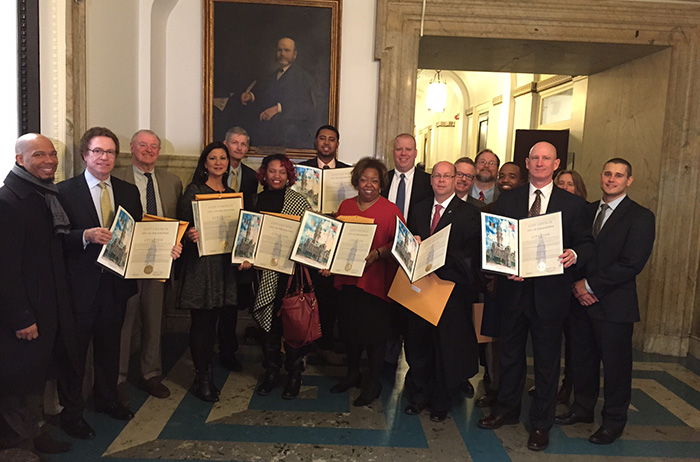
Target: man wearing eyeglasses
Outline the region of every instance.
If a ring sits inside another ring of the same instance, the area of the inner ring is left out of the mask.
[[[96,411],[105,413],[117,420],[130,420],[134,414],[118,402],[117,387],[119,369],[120,337],[127,299],[138,292],[136,281],[122,279],[96,265],[96,260],[103,245],[108,243],[112,235],[109,229],[118,206],[122,206],[135,220],[140,220],[143,214],[138,188],[111,175],[119,149],[119,140],[111,130],[103,127],[92,127],[80,139],[80,151],[86,166],[84,173],[58,184],[62,204],[70,220],[71,230],[66,240],[67,263],[74,300],[74,312],[76,323],[76,342],[78,346],[77,371],[62,369],[58,381],[59,401],[64,408],[60,416],[60,426],[70,436],[81,439],[94,439],[95,432],[83,418],[84,402],[82,390],[88,346],[93,340],[94,362],[94,406]]]
[[[475,160],[476,168],[476,177],[473,185],[471,189],[470,195],[481,202],[488,204],[497,201],[500,192],[496,186],[497,177],[500,161],[498,157],[489,149],[484,149],[478,153]]]
[[[474,198],[469,194],[474,182],[476,174],[476,169],[474,161],[468,157],[463,157],[454,162],[456,173],[455,192],[457,197],[462,200],[478,207],[479,208],[484,208],[487,204]]]
[[[408,318],[405,340],[406,359],[410,367],[410,379],[406,383],[406,394],[409,404],[403,411],[410,415],[420,414],[426,407],[430,407],[430,420],[437,422],[445,421],[452,402],[459,392],[461,386],[478,372],[478,346],[471,315],[471,303],[476,300],[477,292],[475,285],[480,248],[480,213],[476,207],[457,199],[455,193],[455,166],[449,162],[441,161],[434,166],[430,181],[435,197],[426,199],[415,205],[407,224],[412,233],[423,239],[451,225],[445,265],[434,273],[441,279],[454,282],[455,286],[450,296],[437,327],[411,312],[407,313]]]

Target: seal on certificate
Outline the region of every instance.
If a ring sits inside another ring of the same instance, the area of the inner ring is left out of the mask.
[[[430,271],[433,265],[431,264],[433,263],[428,263],[430,264],[426,265],[425,270],[426,272]]]
[[[351,270],[353,265],[351,265],[353,264],[348,262],[347,264],[346,262],[345,269],[346,271],[350,271]]]
[[[278,264],[278,259],[273,257],[270,261],[270,266],[272,267],[276,267]]]
[[[544,272],[546,269],[546,263],[543,261],[542,261],[538,263],[537,268],[539,272]]]
[[[152,273],[154,269],[152,265],[146,265],[144,268],[143,272],[146,274],[150,274]]]

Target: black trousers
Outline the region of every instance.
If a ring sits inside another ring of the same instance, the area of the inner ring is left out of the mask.
[[[339,302],[340,291],[334,287],[334,276],[326,277],[319,275],[316,270],[310,271],[311,277],[318,303],[319,315],[322,332],[322,336],[316,343],[321,349],[330,350],[334,348],[336,338],[335,334],[335,328],[338,315],[337,303]]]
[[[10,395],[0,396],[0,415],[3,419],[0,422],[0,449],[11,448],[20,448],[30,450],[34,448],[32,439],[42,433],[39,424],[42,417],[42,409],[43,395],[39,394],[33,394],[29,395]]]
[[[633,360],[632,355],[632,343],[633,323],[618,323],[593,319],[589,317],[585,308],[572,310],[572,346],[573,360],[576,365],[574,372],[574,402],[570,410],[584,416],[593,415],[600,388],[600,365],[602,360],[604,383],[604,403],[602,411],[602,426],[617,432],[623,430],[627,422],[627,412],[630,404]]]
[[[500,385],[497,401],[493,409],[494,414],[519,417],[521,410],[521,404],[527,372],[526,355],[528,332],[531,336],[533,350],[536,392],[529,410],[529,418],[532,429],[548,430],[552,427],[556,408],[556,397],[560,368],[561,343],[563,320],[544,320],[539,317],[535,307],[532,281],[525,281],[519,307],[509,307],[501,313],[501,330]]]
[[[85,402],[82,393],[87,355],[91,339],[93,344],[94,382],[93,392],[95,407],[106,407],[117,403],[117,394],[116,389],[119,372],[121,330],[124,319],[126,303],[116,301],[110,274],[103,273],[95,302],[88,313],[76,313],[76,319],[77,371],[62,367],[58,379],[58,391],[60,403],[64,408],[60,418],[70,422],[81,418],[85,407]]]
[[[210,309],[190,310],[191,319],[190,332],[190,350],[196,370],[201,371],[207,370],[211,366],[214,350],[214,345],[218,335],[220,354],[220,359],[230,359],[238,350],[238,343],[236,334],[237,316],[237,311],[235,307],[223,307]]]

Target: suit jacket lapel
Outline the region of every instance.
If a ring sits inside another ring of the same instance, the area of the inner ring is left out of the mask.
[[[442,211],[441,217],[434,231],[437,232],[444,228],[452,222],[453,214],[454,211],[458,205],[456,201],[460,200],[456,195],[450,202],[450,203],[446,209]],[[433,221],[429,219],[429,222]],[[431,213],[432,215],[432,208]]]
[[[622,217],[626,214],[630,206],[631,201],[627,195],[615,209],[605,222],[598,235],[596,241],[601,238],[604,238],[607,234],[607,232],[615,227],[616,223],[620,221]]]
[[[89,215],[92,222],[95,227],[100,227],[100,222],[95,205],[93,202],[91,192],[87,184],[84,173],[83,173],[80,180],[76,184],[78,194],[75,194],[79,200],[83,202],[82,207],[83,205],[84,210],[87,210]]]

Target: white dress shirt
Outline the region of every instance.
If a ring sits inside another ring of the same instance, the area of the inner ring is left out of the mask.
[[[408,171],[404,173],[405,177],[405,193],[404,210],[401,211],[405,219],[408,219],[408,213],[412,189],[414,175],[415,173],[415,166]],[[401,178],[401,172],[395,169],[388,195],[388,200],[395,204],[399,185]]]
[[[555,183],[551,182],[549,184],[541,188],[535,188],[531,183],[529,187],[528,206],[528,212],[533,204],[536,196],[535,191],[538,189],[542,192],[541,198],[541,202],[540,213],[542,215],[546,213],[549,201],[550,200],[554,184]]]

